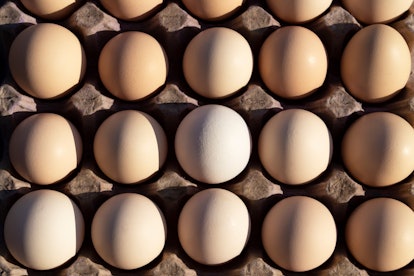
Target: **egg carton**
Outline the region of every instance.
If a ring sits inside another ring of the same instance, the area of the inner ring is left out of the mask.
[[[363,26],[335,0],[331,6],[322,16],[304,26],[315,32],[322,40],[326,48],[329,60],[329,69],[325,83],[317,92],[301,100],[287,100],[276,97],[265,87],[258,73],[257,62],[259,50],[265,39],[271,32],[285,24],[272,15],[264,1],[247,0],[239,11],[228,19],[216,22],[207,22],[193,17],[184,7],[180,1],[166,1],[158,12],[144,21],[128,22],[118,20],[105,11],[98,1],[86,1],[65,20],[56,22],[69,29],[78,36],[86,52],[88,65],[85,78],[76,90],[60,99],[52,100],[41,100],[30,97],[17,86],[8,70],[7,61],[9,48],[16,35],[29,25],[45,22],[29,13],[18,1],[4,1],[0,2],[0,62],[0,220],[3,226],[7,212],[14,202],[24,194],[45,187],[29,183],[19,176],[10,164],[8,153],[8,146],[11,134],[20,121],[35,113],[50,112],[61,114],[75,124],[83,139],[84,151],[79,168],[65,180],[47,187],[67,194],[78,204],[85,218],[85,240],[77,256],[61,267],[48,271],[36,271],[20,265],[7,250],[3,237],[3,227],[0,227],[0,270],[4,275],[214,275],[296,275],[277,266],[265,253],[260,236],[263,219],[269,209],[282,198],[297,195],[311,196],[325,204],[334,216],[338,228],[337,245],[331,258],[321,266],[303,275],[377,275],[381,274],[364,268],[348,252],[344,239],[344,227],[350,212],[361,203],[371,198],[383,196],[399,199],[414,209],[414,175],[396,185],[379,189],[361,185],[351,178],[343,166],[340,151],[342,136],[349,125],[362,115],[375,111],[389,111],[401,116],[414,125],[414,77],[410,76],[407,86],[397,96],[382,104],[366,104],[357,100],[348,93],[341,82],[339,70],[340,59],[346,42]],[[230,190],[242,198],[249,210],[251,217],[251,232],[249,240],[241,255],[227,263],[216,266],[208,266],[197,263],[186,255],[179,242],[176,227],[180,211],[187,200],[194,194],[212,186],[195,181],[180,168],[174,153],[174,138],[177,127],[186,114],[197,107],[211,103],[219,104],[232,108],[244,118],[252,134],[253,148],[247,168],[233,180],[214,186]],[[161,255],[145,267],[130,271],[119,270],[105,263],[94,250],[90,235],[90,227],[93,216],[100,205],[112,195],[129,192],[146,195],[157,203],[165,215],[168,233],[165,247]],[[276,181],[265,172],[259,160],[257,146],[260,131],[269,118],[282,109],[299,108],[314,112],[324,120],[333,137],[334,151],[330,166],[321,176],[306,185],[294,186],[285,185]],[[144,183],[133,185],[122,185],[113,182],[100,171],[93,157],[93,139],[98,127],[110,114],[127,109],[140,110],[153,116],[162,126],[167,134],[169,150],[167,161],[159,173]],[[248,40],[254,56],[255,65],[251,79],[246,87],[231,97],[217,100],[206,99],[194,93],[185,81],[182,71],[182,58],[186,46],[193,37],[201,31],[212,26],[222,26],[236,30]],[[143,31],[155,37],[166,50],[170,66],[166,85],[150,97],[141,101],[127,102],[114,98],[104,87],[99,78],[97,67],[99,54],[106,42],[120,32],[131,30]],[[414,6],[409,11],[391,25],[401,33],[406,40],[413,57],[414,37]],[[414,263],[410,264],[394,273],[404,275],[414,274]]]

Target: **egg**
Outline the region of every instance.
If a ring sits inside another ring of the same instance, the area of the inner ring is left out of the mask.
[[[25,7],[27,9],[35,15],[45,19],[52,20],[61,20],[65,18],[75,11],[75,9],[79,7],[83,0],[62,0],[58,1],[50,0],[21,0],[21,2]]]
[[[250,232],[250,217],[247,208],[241,199],[236,195],[228,190],[216,188],[210,188],[197,193],[190,198],[185,204],[179,215],[178,224],[178,235],[180,243],[186,253],[194,260],[205,265],[219,265],[227,262],[239,256],[243,250],[249,238]]]
[[[196,180],[202,182],[209,184],[217,184],[225,182],[232,179],[241,173],[247,165],[250,157],[251,149],[251,137],[249,129],[242,117],[235,111],[227,107],[220,105],[213,104],[201,106],[192,111],[182,120],[177,129],[175,139],[175,151],[177,159],[179,163],[186,173]]]
[[[166,225],[163,213],[155,203],[143,195],[131,193],[125,193],[113,196],[103,203],[96,212],[92,220],[91,231],[92,242],[95,249],[101,258],[106,262],[115,267],[126,270],[130,270],[142,267],[154,260],[163,251],[167,233]]]
[[[33,97],[41,99],[53,99],[61,97],[73,90],[81,81],[85,73],[86,67],[86,58],[85,53],[81,44],[77,37],[69,30],[59,25],[51,23],[41,23],[27,28],[17,35],[11,45],[9,55],[9,65],[11,74],[18,85],[26,92]]]
[[[225,1],[215,0],[183,0],[182,2],[189,11],[196,16],[204,20],[211,21],[215,21],[225,19],[229,17],[239,10],[243,4],[244,0],[229,0]]]
[[[248,84],[253,70],[253,57],[251,49],[246,39],[240,34],[232,29],[221,27],[213,27],[205,30],[201,32],[192,39],[185,50],[183,58],[183,68],[184,76],[187,82],[194,91],[204,97],[215,99],[228,97],[234,94]]]
[[[366,24],[384,23],[388,23],[396,19],[409,9],[413,2],[412,0],[396,0],[392,1],[384,0],[372,0],[368,1],[350,0],[342,0],[342,3],[344,6],[357,20]]]
[[[84,237],[84,222],[82,213],[73,200],[64,194],[53,190],[43,189],[45,190],[37,190],[26,194],[15,202],[8,212],[4,224],[4,240],[9,251],[16,260],[26,267],[37,270],[47,270],[55,268],[62,265],[74,257],[81,247]]]
[[[331,135],[323,120],[313,113],[300,109],[290,109],[278,113],[271,118],[265,125],[260,133],[258,147],[258,151],[261,163],[267,172],[275,179],[285,184],[294,185],[305,184],[315,179],[326,170],[330,162],[333,151],[333,144]]]
[[[403,180],[413,172],[414,168],[414,131],[412,126],[405,120],[401,117],[392,113],[384,112],[375,112],[363,116],[356,121],[346,130],[342,143],[342,156],[344,164],[351,175],[358,181],[369,186],[376,187],[381,187],[393,185]]]
[[[323,13],[331,6],[332,0],[315,0],[311,1],[303,0],[267,0],[266,2],[272,12],[279,18],[284,21],[295,24],[299,24],[308,22],[315,19]]]
[[[326,77],[328,66],[327,54],[323,44],[317,35],[308,29],[300,26],[286,26],[278,29],[268,36],[261,47],[259,55],[259,73],[264,83],[270,91],[278,96],[289,99],[296,99],[306,97],[323,85]]]
[[[376,198],[367,201],[358,206],[351,214],[346,224],[345,235],[347,245],[350,252],[360,264],[368,268],[376,271],[385,272],[393,271],[402,268],[413,260],[414,256],[414,214],[410,207],[400,201],[390,198]]]
[[[285,269],[296,272],[303,272],[311,270],[318,267],[327,261],[333,253],[335,249],[337,237],[335,221],[328,208],[318,201],[312,198],[304,196],[291,196],[280,201],[269,210],[264,219],[262,227],[262,242],[265,250],[269,257],[278,265]]]
[[[95,159],[99,167],[109,178],[122,184],[130,184],[142,182],[154,175],[161,168],[165,161],[167,156],[167,139],[164,131],[160,125],[154,118],[147,114],[136,110],[125,110],[116,113],[107,118],[99,127],[95,135],[93,148]]]
[[[351,39],[346,46],[343,53],[341,61],[341,75],[343,83],[347,89],[353,96],[362,101],[370,103],[378,103],[383,102],[391,98],[404,88],[409,78],[411,71],[411,55],[407,44],[401,34],[391,27],[383,24],[375,24],[364,28],[357,32]]]
[[[147,18],[160,8],[163,3],[163,0],[147,0],[143,1],[125,0],[100,0],[101,4],[103,5],[105,9],[109,11],[111,14],[120,19],[129,21],[142,20]]]
[[[146,33],[135,31],[131,31],[118,34],[114,37],[105,45],[100,54],[98,68],[100,78],[108,91],[118,98],[127,101],[131,101],[140,100],[146,98],[155,92],[163,86],[166,80],[168,71],[168,59],[164,50],[160,43],[153,37]]]
[[[82,139],[76,127],[69,121],[65,118],[57,114],[49,113],[38,113],[27,118],[17,125],[11,136],[9,146],[9,153],[10,161],[16,171],[26,180],[33,183],[43,185],[53,184],[62,180],[75,170],[79,164],[82,156]]]

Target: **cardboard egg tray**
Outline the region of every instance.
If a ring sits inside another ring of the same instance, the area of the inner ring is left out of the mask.
[[[39,100],[31,97],[19,88],[12,78],[7,65],[9,47],[17,34],[27,26],[46,21],[33,16],[16,0],[0,1],[0,222],[0,272],[5,275],[243,275],[290,275],[294,274],[279,267],[266,255],[260,237],[262,221],[268,210],[277,202],[283,198],[295,195],[306,195],[317,199],[327,206],[335,218],[338,233],[337,246],[331,258],[321,266],[302,275],[381,275],[365,268],[354,259],[347,250],[344,238],[345,223],[351,211],[361,203],[371,198],[382,196],[399,199],[414,209],[414,175],[400,183],[386,188],[372,188],[359,184],[348,175],[342,163],[340,151],[341,139],[346,129],[356,118],[373,111],[388,111],[400,115],[414,125],[414,78],[411,76],[406,88],[395,97],[385,103],[368,105],[358,101],[348,93],[341,82],[339,68],[342,51],[347,41],[363,26],[341,6],[340,1],[336,0],[324,14],[314,21],[303,25],[316,33],[324,43],[329,57],[329,71],[324,85],[317,92],[301,100],[286,100],[276,97],[265,87],[258,73],[257,60],[259,50],[266,37],[278,27],[285,25],[272,15],[264,1],[247,0],[239,11],[229,19],[217,22],[208,22],[192,17],[179,0],[164,1],[163,7],[149,19],[137,22],[127,22],[118,20],[105,11],[98,1],[86,1],[66,20],[55,22],[69,29],[78,36],[87,54],[87,72],[85,78],[76,90],[63,98],[55,100]],[[23,267],[8,252],[3,237],[3,225],[5,217],[12,204],[25,193],[42,188],[55,189],[68,195],[78,204],[85,218],[85,240],[77,256],[59,268],[49,271],[36,271]],[[247,122],[253,137],[253,149],[247,168],[233,180],[219,185],[208,185],[192,180],[180,167],[174,154],[174,138],[176,129],[183,117],[196,107],[211,103],[225,105],[237,111]],[[99,206],[112,195],[127,192],[139,193],[147,196],[156,202],[163,212],[166,218],[168,232],[165,247],[161,255],[145,267],[130,271],[117,269],[105,263],[94,250],[90,235],[90,227],[93,216]],[[289,186],[277,182],[265,172],[259,160],[257,149],[258,136],[265,122],[278,111],[291,108],[301,108],[314,112],[324,120],[331,132],[334,143],[334,152],[332,161],[325,173],[309,184],[298,186]],[[251,218],[251,236],[242,254],[229,262],[219,266],[206,266],[193,261],[180,246],[176,227],[180,210],[192,194],[211,187],[219,187],[230,190],[242,198],[249,210]],[[94,159],[92,146],[95,132],[104,119],[115,112],[127,109],[134,109],[146,112],[154,117],[163,127],[168,137],[169,149],[167,161],[159,173],[144,183],[133,185],[122,185],[113,182],[100,171]],[[65,180],[51,186],[41,186],[29,183],[19,176],[11,166],[8,155],[8,144],[12,132],[19,122],[31,115],[39,112],[53,112],[63,115],[75,124],[83,139],[84,151],[80,167]],[[182,70],[182,58],[186,46],[193,37],[201,31],[212,26],[224,26],[236,30],[248,40],[254,54],[255,66],[250,82],[236,94],[226,99],[212,100],[204,98],[193,92],[185,81]],[[166,85],[146,100],[135,102],[127,102],[116,99],[105,89],[99,78],[97,67],[99,53],[107,41],[120,32],[131,30],[144,31],[155,37],[165,49],[169,60],[169,72]],[[395,22],[388,24],[395,28],[405,37],[414,58],[414,7]],[[414,275],[414,262],[393,274]]]

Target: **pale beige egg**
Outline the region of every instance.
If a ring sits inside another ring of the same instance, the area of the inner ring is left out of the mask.
[[[374,198],[363,203],[354,210],[347,221],[345,232],[346,243],[350,252],[356,260],[364,266],[375,271],[388,272],[399,269],[410,263],[414,257],[414,214],[411,208],[400,201],[390,198]]]
[[[299,26],[287,26],[278,29],[272,33],[264,42],[260,50],[259,57],[259,70],[262,80],[270,91],[281,97],[289,99],[296,99],[305,97],[312,93],[324,84],[328,67],[327,53],[322,42],[316,34],[307,28]]]
[[[210,184],[219,184],[231,180],[242,172],[247,165],[249,160],[252,146],[250,131],[244,119],[235,111],[227,107],[220,105],[211,104],[199,107],[190,112],[181,122],[177,130],[175,138],[175,151],[178,162],[187,174],[198,181]]]
[[[391,1],[387,0],[367,0],[363,1],[359,0],[341,0],[344,6],[357,20],[366,24],[384,23],[388,23],[396,19],[409,9],[413,2],[412,0],[395,0]]]
[[[166,240],[167,232],[166,223],[163,214],[157,205],[148,198],[142,195],[131,193],[125,193],[113,196],[103,203],[96,212],[93,219],[91,229],[91,235],[94,248],[102,259],[111,265],[118,268],[126,270],[130,270],[142,267],[154,260],[162,252]]]
[[[249,44],[245,38],[240,34],[232,29],[221,27],[215,27],[204,30],[193,38],[188,45],[185,51],[183,59],[183,65],[184,77],[192,89],[197,93],[207,98],[224,98],[232,95],[248,84],[253,70],[253,55]]]
[[[98,67],[100,79],[111,94],[120,99],[128,101],[140,100],[146,98],[163,86],[166,80],[168,71],[168,59],[164,50],[160,43],[153,37],[146,33],[135,31],[129,31],[117,35],[107,42],[100,54]]]
[[[69,121],[65,118],[57,114],[49,113],[40,113],[31,116],[22,121],[15,129],[11,136],[9,146],[9,155],[11,163],[16,171],[26,180],[33,183],[43,185],[53,184],[62,180],[75,170],[80,162],[82,155],[82,139],[76,127]]]
[[[107,118],[100,126],[95,134],[94,143],[94,153],[95,159],[100,169],[110,178],[122,184],[129,184],[138,183],[146,180],[155,174],[161,168],[165,161],[167,156],[167,139],[164,131],[160,125],[154,118],[147,114],[136,110],[125,110],[116,113]]]
[[[334,219],[328,208],[318,201],[312,198],[304,196],[294,196],[283,199],[271,208],[266,215],[262,227],[262,240],[264,248],[269,257],[278,265],[285,269],[296,272],[304,272],[318,267],[328,260],[335,250],[337,237],[336,227]]]
[[[140,1],[132,0],[99,0],[104,7],[110,13],[116,17],[120,19],[129,21],[142,20],[147,18],[160,8],[163,3],[163,0],[138,0]]]
[[[9,65],[11,74],[18,85],[26,92],[35,98],[46,99],[52,99],[62,97],[75,88],[80,82],[85,74],[86,66],[86,57],[82,45],[76,36],[69,30],[59,25],[51,23],[41,23],[27,28],[17,35],[10,48],[9,57]]]
[[[307,0],[267,0],[266,2],[270,9],[276,16],[282,20],[287,22],[296,24],[305,23],[315,19],[323,13],[331,6],[332,0],[315,0],[311,1]]]
[[[384,112],[375,112],[363,116],[356,121],[346,130],[342,143],[342,156],[345,167],[356,180],[364,184],[375,187],[381,187],[395,184],[403,180],[413,172],[414,168],[414,129],[408,122],[401,117],[392,113]]]
[[[12,206],[7,215],[4,224],[4,237],[7,248],[15,259],[26,267],[37,270],[47,270],[52,269],[64,264],[75,256],[81,247],[84,237],[84,222],[82,214],[80,210],[74,202],[67,196],[60,192],[45,189],[31,192],[18,199]]]
[[[63,19],[67,17],[79,7],[83,1],[81,0],[61,0],[57,1],[53,0],[21,0],[21,3],[31,12],[35,15],[49,20],[59,20]]]
[[[333,151],[333,144],[331,135],[324,121],[315,114],[305,110],[299,109],[290,109],[278,113],[271,118],[265,125],[261,131],[259,138],[258,149],[260,160],[266,171],[275,179],[285,184],[294,185],[304,184],[315,179],[325,171],[329,165]]]
[[[189,11],[196,16],[204,20],[211,21],[215,21],[225,19],[229,17],[239,10],[243,4],[244,0],[228,0],[224,1],[218,0],[183,0],[182,2]]]
[[[250,232],[250,218],[248,210],[243,201],[236,195],[228,190],[216,188],[210,188],[197,193],[190,198],[184,206],[179,216],[178,223],[178,235],[180,243],[186,253],[194,260],[202,264],[209,265],[219,265],[228,262],[241,254],[249,238]]]
[[[411,71],[411,55],[407,44],[403,37],[393,28],[387,25],[381,24],[375,24],[364,28],[357,32],[351,39],[346,46],[343,53],[341,61],[341,74],[342,80],[347,90],[359,100],[370,103],[378,103],[386,101],[395,95],[404,88],[409,78]]]

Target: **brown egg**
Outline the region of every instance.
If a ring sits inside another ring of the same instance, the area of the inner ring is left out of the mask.
[[[84,1],[80,0],[61,0],[57,1],[53,0],[21,0],[21,3],[31,12],[37,16],[50,20],[59,20],[63,19],[71,14]]]
[[[356,33],[351,39],[344,50],[341,62],[341,76],[345,86],[350,93],[357,98],[365,102],[374,103],[384,102],[392,97],[405,87],[411,72],[411,55],[407,44],[403,37],[396,30],[389,26],[381,24],[376,24],[364,28]]]
[[[59,115],[51,113],[39,113],[31,116],[22,121],[13,132],[10,139],[9,150],[9,154],[11,163],[18,173],[27,180],[35,184],[46,185],[55,183],[63,179],[76,169],[81,160],[82,152],[82,141],[79,133],[73,124],[63,117]]]
[[[342,156],[345,166],[349,171],[351,175],[364,184],[375,187],[381,187],[395,184],[403,180],[413,172],[414,168],[414,129],[406,120],[394,114],[386,112],[378,112],[365,115],[360,118],[349,127],[344,136],[342,143]]]
[[[321,203],[313,198],[302,196],[293,196],[282,200],[272,207],[264,219],[262,229],[262,241],[266,252],[275,263],[285,269],[297,272],[304,272],[318,267],[328,260],[334,251],[337,237],[335,221],[329,210]]]
[[[182,2],[191,13],[200,18],[204,20],[212,21],[221,20],[227,18],[236,12],[243,4],[244,0],[228,0],[224,1],[218,0],[183,0]]]
[[[372,0],[368,1],[354,0],[341,0],[344,6],[357,20],[366,24],[384,23],[388,23],[396,19],[405,12],[409,9],[413,2],[412,0],[395,0],[391,1],[387,0]]]
[[[82,46],[77,37],[67,29],[59,25],[50,23],[43,23],[28,27],[19,34],[12,43],[9,54],[9,65],[12,76],[19,86],[26,92],[34,97],[42,99],[52,99],[61,97],[71,91],[75,86],[79,84],[84,75],[86,67],[86,57]]]
[[[146,180],[155,174],[161,168],[165,161],[167,156],[167,139],[163,129],[155,119],[149,115],[145,113],[133,110],[125,110],[116,113],[107,118],[99,127],[95,136],[94,143],[94,156],[101,170],[111,179],[123,184],[131,184],[141,182]]]
[[[161,0],[143,0],[139,1],[133,0],[100,0],[101,3],[111,14],[120,19],[127,20],[127,21],[142,20],[147,18],[151,15],[162,5],[163,1]]]
[[[201,264],[210,265],[219,265],[227,262],[240,255],[248,240],[250,233],[250,218],[247,207],[244,203],[236,194],[224,189],[214,188],[210,188],[197,193],[190,198],[184,206],[180,214],[178,222],[178,235],[180,243],[187,254],[193,259]]]
[[[259,54],[259,72],[265,84],[272,92],[281,97],[291,99],[302,98],[310,94],[320,87],[324,83],[327,72],[328,64],[327,55],[323,44],[317,35],[308,29],[300,26],[288,26],[280,28],[275,31],[267,38],[263,44]]]
[[[7,214],[4,224],[4,238],[7,248],[15,259],[26,267],[37,270],[48,270],[61,266],[75,256],[81,247],[84,237],[84,221],[81,211],[73,201],[63,193],[52,190],[44,189],[31,192],[26,194],[15,202]]]
[[[414,213],[407,205],[397,200],[389,198],[377,198],[366,201],[353,211],[346,224],[346,243],[351,253],[359,263],[372,270],[383,272],[393,271],[402,268],[413,260],[414,256]]]
[[[168,60],[165,51],[157,40],[151,36],[145,33],[136,31],[131,31],[118,34],[107,43],[102,50],[99,59],[99,74],[102,81],[106,88],[116,97],[128,101],[140,100],[149,96],[163,86],[166,80],[168,68]]]
[[[324,12],[331,6],[332,0],[315,0],[311,1],[305,0],[267,0],[266,2],[269,7],[274,14],[279,18],[286,22],[298,24],[299,23],[305,23],[314,19],[320,15]]]

